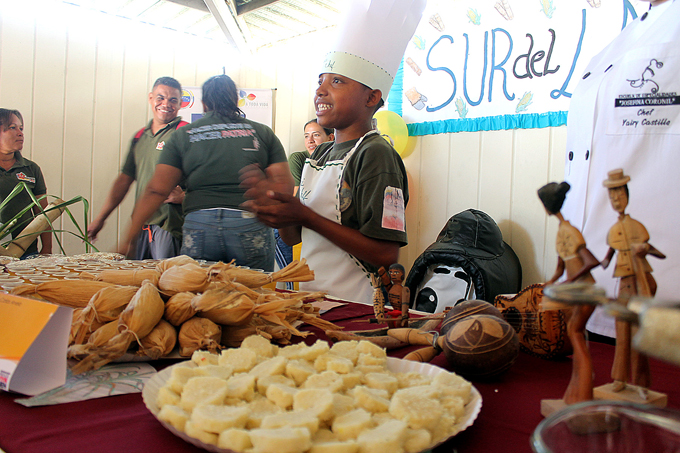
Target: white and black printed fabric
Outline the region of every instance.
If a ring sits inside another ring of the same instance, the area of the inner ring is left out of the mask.
[[[502,234],[495,221],[483,211],[469,209],[451,217],[437,238],[415,261],[404,283],[410,290],[411,296],[410,307],[416,310],[431,313],[439,313],[465,300],[479,299],[492,303],[497,294],[517,293],[521,288],[522,271],[519,259],[510,246],[503,241]]]

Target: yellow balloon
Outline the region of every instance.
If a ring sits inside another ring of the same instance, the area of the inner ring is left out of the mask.
[[[382,110],[375,113],[374,118],[376,122],[376,126],[383,137],[389,142],[390,142],[400,156],[404,157],[403,154],[406,149],[408,141],[408,129],[406,123],[400,115],[394,112],[387,110]]]

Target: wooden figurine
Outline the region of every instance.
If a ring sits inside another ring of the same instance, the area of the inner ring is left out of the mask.
[[[651,273],[652,269],[645,256],[651,255],[661,259],[666,257],[649,243],[649,235],[643,224],[632,218],[625,212],[629,199],[629,193],[627,184],[630,180],[630,176],[625,175],[621,168],[608,172],[608,178],[602,183],[609,190],[609,197],[612,207],[619,215],[617,222],[608,231],[607,243],[610,247],[601,264],[603,268],[607,268],[616,252],[617,256],[613,276],[619,279],[617,303],[627,304],[629,297],[635,295],[653,297],[656,291],[656,283]],[[631,348],[631,335],[635,333],[638,327],[631,328],[631,323],[617,318],[616,323],[616,347],[612,373],[613,382],[610,386],[610,391],[619,392],[625,389],[629,381],[638,387],[640,395],[644,400],[647,396],[650,383],[649,363],[646,356]]]
[[[405,270],[402,265],[396,263],[391,265],[388,272],[382,266],[378,271],[378,275],[371,275],[374,290],[373,305],[375,318],[357,321],[381,324],[387,324],[387,327],[372,330],[338,331],[325,330],[326,335],[333,341],[355,341],[368,340],[386,349],[397,349],[408,345],[404,342],[388,335],[388,330],[397,327],[410,327],[417,331],[427,332],[435,329],[444,318],[443,314],[435,316],[410,319],[409,314],[410,291],[408,287],[403,286]],[[392,310],[386,313],[385,308],[387,296],[387,301],[392,306]]]
[[[538,195],[548,214],[554,216],[559,220],[559,224],[556,241],[556,248],[558,255],[558,261],[555,273],[546,285],[553,285],[566,272],[566,279],[564,283],[580,282],[592,285],[596,282],[589,271],[600,263],[586,246],[586,243],[580,231],[565,220],[560,212],[570,186],[567,182],[557,183],[552,182],[538,189]],[[585,335],[586,324],[595,309],[596,304],[587,304],[577,303],[572,305],[572,312],[567,325],[567,334],[573,347],[571,378],[563,397],[564,404],[570,404],[593,399],[593,373],[592,362]],[[544,309],[549,309],[554,302],[544,302]],[[554,308],[564,308],[563,304]]]
[[[403,282],[405,275],[405,268],[401,265],[397,263],[391,265],[387,273],[383,266],[378,270],[379,280],[373,279],[374,293],[374,298],[373,303],[376,320],[380,323],[387,323],[391,327],[408,327],[410,292],[408,287],[403,286]],[[385,292],[387,295],[387,301],[392,307],[392,311],[387,313],[388,317],[385,316]]]

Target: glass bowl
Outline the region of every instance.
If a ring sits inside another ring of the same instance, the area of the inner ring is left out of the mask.
[[[680,411],[618,401],[595,400],[574,404],[552,414],[541,422],[535,429],[531,439],[531,445],[536,453],[579,453],[583,452],[612,453],[680,453]]]

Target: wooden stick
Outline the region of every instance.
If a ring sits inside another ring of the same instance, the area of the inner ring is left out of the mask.
[[[386,335],[376,336],[366,336],[359,334],[362,332],[348,332],[327,330],[325,333],[332,341],[360,341],[364,340],[369,341],[381,347],[389,350],[392,349],[396,349],[407,346],[408,344]]]
[[[392,329],[388,331],[388,335],[399,340],[409,344],[410,345],[431,345],[434,337],[432,333],[422,331],[417,329],[405,328],[399,328],[397,329]]]
[[[425,316],[421,317],[413,318],[409,318],[406,320],[410,323],[412,323],[423,320],[442,320],[446,317],[442,316]],[[354,320],[351,322],[358,323],[382,323],[376,318],[366,318],[368,319]],[[384,322],[398,319],[400,318],[390,318],[386,317]]]
[[[438,355],[439,351],[434,348],[435,347],[430,346],[413,351],[404,356],[404,360],[408,360],[422,362],[429,362]]]

